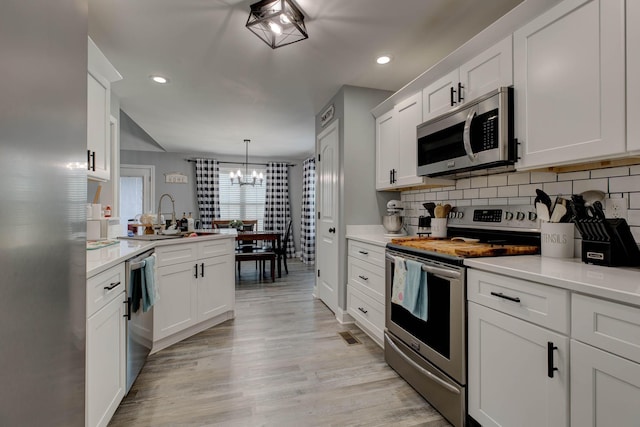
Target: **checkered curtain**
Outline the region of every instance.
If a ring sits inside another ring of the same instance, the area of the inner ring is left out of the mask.
[[[315,264],[315,170],[315,158],[309,158],[304,161],[303,168],[303,189],[301,214],[301,260],[306,264]]]
[[[213,219],[220,218],[220,197],[219,174],[219,161],[212,159],[196,159],[196,193],[199,210],[199,215],[203,229],[210,229],[213,227],[212,223]]]
[[[289,199],[288,168],[288,163],[281,163],[269,162],[267,166],[266,175],[266,189],[265,204],[264,229],[280,232],[284,238],[288,224],[291,220],[290,204]],[[291,232],[287,246],[287,258],[292,257],[295,253],[295,247],[293,239],[293,232]]]

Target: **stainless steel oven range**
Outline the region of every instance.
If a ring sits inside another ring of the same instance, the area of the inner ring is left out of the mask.
[[[514,253],[536,253],[540,245],[539,222],[531,205],[521,206],[480,206],[455,208],[450,212],[448,222],[448,239],[438,240],[430,239],[391,243],[386,246],[385,287],[385,360],[436,409],[455,426],[464,426],[474,422],[468,419],[466,407],[467,361],[466,272],[463,259],[469,256],[489,256],[510,255]],[[400,303],[392,301],[395,262],[418,261],[424,278],[427,307],[426,321],[414,315]]]

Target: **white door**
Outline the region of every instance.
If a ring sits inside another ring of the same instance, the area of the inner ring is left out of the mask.
[[[640,364],[631,361],[571,339],[571,425],[583,427],[611,426],[624,427],[638,426],[640,417]]]
[[[463,94],[462,93],[463,102],[469,102],[491,91],[504,86],[511,86],[513,83],[513,55],[512,36],[509,36],[471,60],[467,62],[460,67],[460,82],[462,86]]]
[[[316,283],[317,295],[335,314],[338,308],[338,290],[340,257],[339,250],[339,242],[338,238],[340,225],[338,216],[339,184],[339,120],[336,120],[317,136],[317,149],[320,157],[316,167],[317,173],[317,207],[318,215],[316,235],[318,272]]]
[[[395,106],[395,110],[397,127],[398,165],[396,176],[396,184],[403,186],[424,184],[424,181],[422,177],[417,176],[417,126],[421,123],[423,110],[422,101],[422,93],[419,92],[399,103]]]
[[[568,386],[569,376],[569,339],[564,336],[486,307],[470,302],[468,306],[468,343],[469,363],[468,382],[469,414],[483,426],[557,427],[568,426],[569,400]],[[553,372],[553,379],[548,376],[548,342],[558,348],[552,351],[553,365],[559,369]]]

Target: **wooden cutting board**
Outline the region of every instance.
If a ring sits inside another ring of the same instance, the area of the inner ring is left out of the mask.
[[[448,239],[442,239],[427,237],[408,237],[406,238],[398,238],[392,239],[391,243],[426,251],[430,251],[454,256],[469,257],[487,257],[503,255],[520,255],[535,254],[539,253],[539,247],[531,245],[506,245],[474,242],[452,241]]]

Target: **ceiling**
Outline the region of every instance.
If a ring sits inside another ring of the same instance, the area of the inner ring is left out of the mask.
[[[113,84],[112,90],[119,97],[122,110],[168,152],[208,152],[224,155],[244,155],[244,138],[252,141],[249,148],[251,155],[299,159],[313,153],[315,140],[315,117],[344,84],[396,91],[517,5],[523,0],[324,0],[296,0],[304,14],[309,39],[273,50],[245,27],[251,0],[89,0],[89,35],[123,76],[123,80]],[[374,62],[379,54],[390,54],[394,60],[382,67]],[[170,78],[169,84],[159,85],[148,79],[154,73]]]

